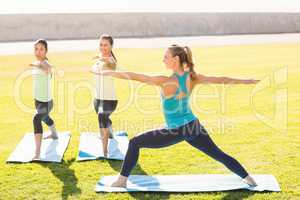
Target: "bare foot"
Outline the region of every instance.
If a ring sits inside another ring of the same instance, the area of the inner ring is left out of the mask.
[[[108,151],[104,151],[103,153],[105,158],[109,157],[108,156]]]
[[[247,177],[243,179],[244,182],[250,186],[253,187],[257,186],[257,184],[253,178],[249,175]]]
[[[59,138],[58,137],[57,134],[51,134],[47,136],[42,139],[51,139],[55,140]]]
[[[32,158],[33,162],[35,160],[40,160],[40,153],[36,153],[34,157]]]
[[[119,175],[118,179],[113,183],[112,182],[111,187],[121,187],[126,188],[127,186],[127,180],[128,178],[124,176],[120,175]]]

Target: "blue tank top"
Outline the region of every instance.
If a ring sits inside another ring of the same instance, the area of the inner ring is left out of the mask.
[[[175,77],[176,76],[178,80],[179,86],[174,96],[173,96],[169,98],[165,98],[162,94],[162,101],[163,111],[167,127],[168,128],[170,129],[177,128],[186,124],[198,118],[191,112],[189,101],[190,94],[186,86],[186,81],[189,74],[190,73],[186,72],[184,74],[180,76],[179,74],[175,73]],[[181,92],[184,92],[185,96],[181,97],[178,100],[177,97]]]

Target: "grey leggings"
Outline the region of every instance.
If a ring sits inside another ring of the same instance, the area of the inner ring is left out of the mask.
[[[53,102],[52,100],[48,102],[43,102],[36,100],[35,101],[36,113],[33,119],[34,133],[37,134],[42,134],[43,132],[42,121],[48,125],[48,126],[52,126],[54,123],[52,119],[50,118],[49,114],[53,107]]]
[[[220,162],[226,166],[230,170],[235,173],[242,178],[244,178],[249,175],[246,171],[237,160],[225,153],[220,149],[216,145],[212,140],[202,125],[200,124],[198,119],[176,129],[165,129],[165,128],[148,131],[142,134],[135,137],[130,140],[128,150],[125,157],[120,174],[127,177],[129,176],[131,171],[136,164],[139,156],[139,152],[140,148],[160,148],[169,146],[180,142],[184,140],[194,147],[198,149],[214,159]]]

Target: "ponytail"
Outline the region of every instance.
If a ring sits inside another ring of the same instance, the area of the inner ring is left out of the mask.
[[[111,54],[115,61],[116,63],[117,61],[117,60],[112,50],[111,53]]]
[[[182,47],[178,45],[174,44],[175,45],[172,45],[168,48],[173,56],[178,56],[179,58],[180,65],[184,67],[183,71],[187,67],[190,75],[191,80],[195,80],[197,77],[196,73],[194,69],[194,65],[192,56],[192,52],[190,48],[187,46]]]
[[[194,65],[192,56],[192,52],[190,48],[187,46],[184,47],[184,48],[186,55],[186,66],[188,67],[190,74],[191,79],[194,80],[196,79],[196,73],[194,69]]]

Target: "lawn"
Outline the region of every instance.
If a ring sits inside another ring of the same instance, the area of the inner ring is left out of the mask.
[[[192,98],[193,109],[216,143],[226,152],[239,160],[251,174],[273,174],[277,178],[282,189],[279,193],[241,191],[196,193],[151,193],[115,194],[95,193],[94,188],[97,181],[103,175],[117,175],[122,162],[102,160],[85,162],[76,162],[80,131],[97,131],[97,118],[92,108],[93,90],[93,77],[88,71],[93,61],[94,52],[75,52],[51,53],[51,42],[49,56],[50,62],[56,66],[54,77],[54,108],[52,115],[59,130],[71,130],[72,136],[62,164],[47,163],[43,164],[5,164],[6,160],[24,134],[32,130],[33,104],[31,78],[28,74],[28,64],[34,59],[32,55],[0,56],[0,176],[0,199],[106,199],[110,200],[125,199],[174,199],[178,200],[191,199],[300,199],[300,111],[299,107],[300,97],[300,44],[275,44],[193,48],[193,52],[197,71],[209,75],[262,79],[259,85],[200,85],[195,88]],[[115,80],[119,102],[117,111],[112,117],[115,130],[126,130],[131,137],[145,130],[157,127],[163,123],[158,90],[154,87],[121,80]],[[164,149],[142,149],[139,162],[132,174],[144,174],[155,175],[178,174],[231,173],[220,164],[184,142]],[[137,72],[156,74],[169,74],[162,63],[163,49],[115,49],[120,68]]]

